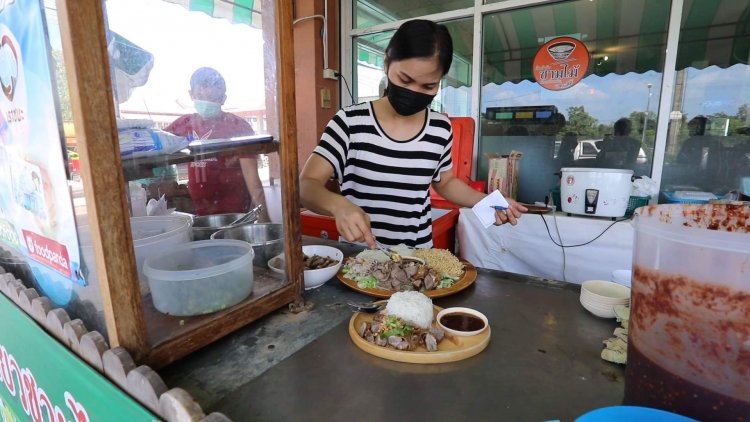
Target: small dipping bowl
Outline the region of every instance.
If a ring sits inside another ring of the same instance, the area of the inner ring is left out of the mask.
[[[489,325],[487,317],[479,311],[470,308],[460,307],[453,307],[443,309],[437,314],[436,319],[438,325],[449,334],[457,336],[472,336],[477,335],[484,331]]]

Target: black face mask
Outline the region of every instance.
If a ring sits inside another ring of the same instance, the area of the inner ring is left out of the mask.
[[[394,110],[399,114],[405,116],[411,116],[427,108],[433,100],[436,95],[430,95],[413,91],[395,84],[389,80],[387,91],[387,97]]]

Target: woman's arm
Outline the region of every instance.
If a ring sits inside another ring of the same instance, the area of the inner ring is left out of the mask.
[[[454,175],[452,170],[441,172],[441,177],[439,182],[433,182],[433,186],[440,195],[449,201],[464,207],[472,207],[487,195],[475,190]],[[504,211],[496,211],[496,226],[509,222],[513,225],[517,225],[517,219],[520,218],[522,213],[529,210],[510,198],[506,198],[509,204],[508,210]]]
[[[370,248],[375,248],[375,239],[371,231],[369,216],[360,208],[342,196],[326,189],[325,184],[334,172],[333,168],[327,160],[316,154],[312,154],[306,163],[300,175],[300,197],[303,206],[319,214],[330,215],[335,218],[338,232],[348,241],[366,242]]]

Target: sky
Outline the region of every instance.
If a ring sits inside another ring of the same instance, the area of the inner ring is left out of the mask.
[[[603,77],[592,75],[585,78],[577,85],[567,90],[557,92],[546,90],[527,80],[516,84],[508,82],[501,85],[489,84],[483,89],[482,112],[488,107],[515,105],[554,105],[567,117],[567,107],[583,105],[588,113],[595,117],[601,123],[612,123],[621,117],[627,116],[634,111],[644,111],[648,105],[650,111],[657,112],[660,95],[661,74],[653,71],[641,73],[629,73],[624,75],[610,74]],[[708,115],[723,112],[734,116],[742,103],[750,103],[750,66],[740,64],[724,69],[713,66],[700,70],[688,67],[686,78],[684,103],[681,111],[689,116]],[[652,84],[650,103],[648,84]]]

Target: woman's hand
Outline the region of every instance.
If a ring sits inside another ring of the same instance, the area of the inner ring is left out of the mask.
[[[516,225],[518,220],[524,212],[528,212],[528,209],[514,200],[509,198],[506,198],[509,205],[507,210],[497,210],[495,216],[496,220],[495,225],[498,226],[504,224],[508,222],[512,225]]]
[[[335,219],[338,232],[348,241],[353,242],[366,242],[369,248],[376,248],[375,239],[371,230],[370,221],[369,216],[358,206],[344,199],[333,213]]]

